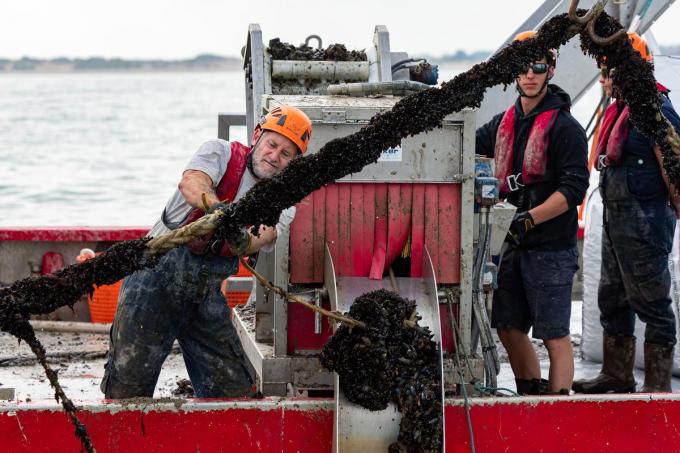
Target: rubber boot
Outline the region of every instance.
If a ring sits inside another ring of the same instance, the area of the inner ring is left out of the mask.
[[[674,347],[649,343],[644,343],[645,377],[644,386],[640,389],[640,393],[657,393],[672,392],[671,383],[673,363],[673,353]]]
[[[537,379],[535,378],[530,380],[526,379],[516,378],[515,379],[517,390],[518,395],[533,395],[546,394],[548,391],[548,381],[544,379]]]
[[[608,393],[634,393],[636,384],[633,374],[633,370],[635,358],[635,344],[636,340],[634,336],[616,336],[603,333],[603,364],[599,375],[591,379],[580,379],[573,382],[572,389],[577,393],[595,394]]]
[[[534,379],[535,382],[536,380],[538,384],[539,394],[545,394],[549,392],[549,381],[541,378],[542,379]]]
[[[541,392],[541,395],[552,396],[556,396],[554,395],[561,396],[569,396],[570,394],[570,390],[568,389],[564,388],[554,392],[550,391]]]
[[[520,396],[529,395],[540,395],[540,380],[536,379],[527,379],[515,378],[517,392]]]

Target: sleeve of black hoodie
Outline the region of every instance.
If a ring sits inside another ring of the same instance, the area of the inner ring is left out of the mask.
[[[481,155],[491,158],[494,157],[495,144],[497,132],[499,126],[504,113],[500,113],[495,116],[487,123],[477,129],[476,134],[476,148],[475,153]]]
[[[570,208],[580,205],[584,198],[589,185],[589,174],[587,166],[587,138],[584,130],[581,126],[570,114],[563,112],[560,119],[555,125],[550,158],[551,162],[550,169],[555,172],[558,185],[556,191],[564,195]]]

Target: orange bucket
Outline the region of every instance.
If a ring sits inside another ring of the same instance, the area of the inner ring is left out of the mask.
[[[122,280],[121,280],[111,285],[107,285],[97,286],[92,296],[88,296],[89,309],[90,309],[91,322],[96,323],[111,323],[114,318],[117,306],[118,297],[122,283]]]

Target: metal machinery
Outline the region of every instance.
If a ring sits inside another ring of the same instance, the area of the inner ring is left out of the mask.
[[[368,291],[383,288],[393,290],[408,298],[416,300],[423,324],[430,327],[443,352],[444,390],[454,392],[461,380],[484,379],[484,360],[475,352],[478,336],[489,354],[494,354],[483,300],[482,275],[486,271],[490,291],[494,278],[490,255],[491,239],[506,233],[491,235],[491,223],[506,230],[515,208],[496,204],[498,188],[490,162],[474,162],[475,111],[467,110],[446,116],[441,128],[402,140],[400,147],[385,149],[379,161],[314,192],[299,203],[290,231],[278,237],[273,253],[260,254],[256,268],[273,283],[326,308],[345,312],[356,297]],[[244,53],[247,110],[246,121],[249,138],[260,115],[281,104],[293,105],[305,111],[314,124],[308,153],[317,152],[327,141],[356,132],[377,113],[390,109],[400,99],[399,95],[424,88],[422,83],[408,80],[410,72],[392,64],[409,61],[407,53],[390,51],[388,32],[384,26],[376,26],[373,41],[367,52],[368,61],[354,62],[273,60],[263,44],[260,26],[251,24]],[[299,305],[287,303],[257,285],[254,310],[235,310],[233,320],[264,395],[332,395],[336,377],[321,367],[317,355],[333,331],[327,320]],[[394,408],[364,416],[336,393],[336,423],[346,426],[335,431],[347,434],[346,443],[375,433],[375,424],[384,419],[384,430],[398,429]],[[238,124],[236,116],[221,116],[221,134],[224,139],[229,124]],[[487,381],[497,375],[497,359],[492,369],[487,366]],[[351,96],[328,96],[325,92],[345,93]],[[477,236],[484,247],[475,247]],[[365,98],[361,93],[379,94]]]

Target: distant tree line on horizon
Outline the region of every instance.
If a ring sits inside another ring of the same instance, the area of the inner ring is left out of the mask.
[[[209,54],[203,54],[190,59],[176,60],[133,60],[129,59],[93,57],[87,58],[67,58],[63,57],[51,59],[38,59],[30,57],[26,57],[16,60],[0,58],[0,71],[37,72],[101,71],[111,70],[132,71],[194,70],[232,70],[240,68],[242,64],[242,59],[235,57],[226,57]]]
[[[0,57],[0,72],[56,72],[89,71],[157,71],[237,70],[243,67],[241,57],[222,56],[211,54],[202,54],[190,59],[174,60],[139,60],[95,57],[74,59],[63,57],[51,59],[37,59],[28,56],[15,60]],[[468,53],[462,50],[440,56],[423,55],[430,62],[439,64],[472,61],[476,62],[484,60],[490,56],[491,51],[476,51]],[[661,55],[680,55],[680,44],[670,46],[661,46]]]

